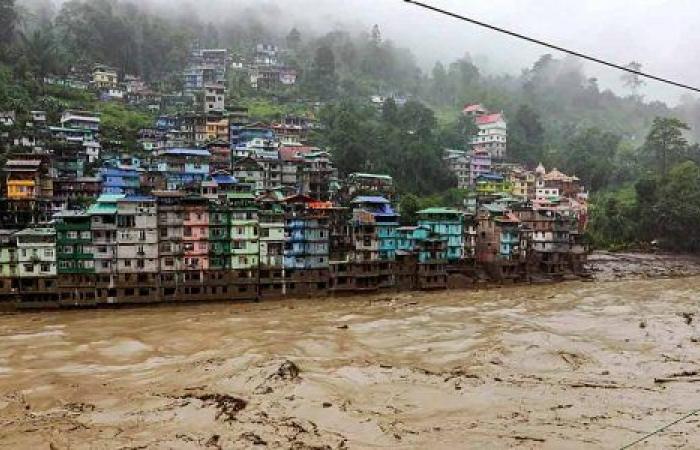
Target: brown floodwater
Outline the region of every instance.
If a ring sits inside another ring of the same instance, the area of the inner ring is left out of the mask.
[[[394,294],[336,299],[289,300],[255,304],[210,304],[110,310],[63,311],[0,316],[0,448],[77,449],[146,448],[150,449],[327,448],[548,448],[618,448],[700,406],[700,335],[698,309],[700,277],[504,287],[492,290]],[[643,442],[635,448],[700,448],[700,417],[694,416]]]

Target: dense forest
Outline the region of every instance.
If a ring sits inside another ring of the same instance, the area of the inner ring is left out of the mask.
[[[587,76],[579,59],[545,54],[518,75],[484,75],[467,52],[455,62],[437,62],[431,70],[421,69],[412,53],[381,34],[381,23],[359,31],[340,27],[318,36],[299,26],[283,28],[267,24],[262,11],[249,10],[242,16],[202,20],[194,10],[171,10],[137,2],[110,0],[69,0],[56,9],[50,0],[0,0],[0,108],[25,112],[37,106],[52,113],[68,106],[88,104],[106,115],[108,132],[129,136],[151,119],[147,113],[120,106],[99,104],[78,94],[44,85],[45,76],[67,74],[73,69],[96,62],[109,64],[122,73],[138,74],[165,93],[181,88],[180,73],[192,45],[229,48],[238,58],[250,58],[255,44],[263,42],[284,47],[286,63],[299,72],[297,85],[274,92],[255,91],[235,72],[229,79],[229,103],[249,106],[252,115],[271,120],[287,112],[307,111],[309,104],[324,105],[317,114],[321,126],[314,136],[315,143],[330,150],[341,173],[359,170],[390,172],[409,203],[460,202],[450,175],[440,160],[443,148],[463,148],[472,126],[459,114],[464,103],[480,102],[490,109],[503,111],[509,123],[509,159],[532,166],[540,162],[580,177],[592,192],[590,236],[600,246],[625,246],[654,240],[674,247],[697,250],[700,238],[693,224],[700,213],[700,148],[700,102],[689,97],[674,108],[660,102],[648,102],[637,92],[642,81],[633,76],[624,78],[629,93],[622,95],[600,88],[596,79]],[[400,107],[390,99],[381,112],[367,102],[372,94],[409,100]]]

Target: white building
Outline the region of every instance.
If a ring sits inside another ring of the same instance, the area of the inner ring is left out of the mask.
[[[472,149],[482,148],[488,151],[494,159],[501,159],[505,158],[507,149],[507,123],[502,112],[500,113],[489,113],[481,104],[467,105],[463,110],[463,114],[469,117],[472,117],[478,130],[476,135],[469,138],[469,143]]]
[[[56,269],[56,232],[54,228],[45,227],[43,228],[28,228],[17,232],[15,235],[17,239],[17,248],[19,272],[19,276],[25,278],[55,276],[57,272]]]
[[[158,260],[158,231],[156,203],[154,198],[133,196],[117,199],[117,269],[119,273],[156,273],[159,267]]]
[[[223,85],[219,84],[209,84],[205,86],[204,109],[204,113],[217,112],[223,112],[225,108],[225,89]]]
[[[63,113],[60,119],[61,126],[71,128],[82,128],[94,131],[99,131],[101,119],[100,120],[99,114],[81,111],[72,111],[68,110]]]

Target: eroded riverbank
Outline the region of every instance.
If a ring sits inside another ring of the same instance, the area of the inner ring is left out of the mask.
[[[697,407],[699,384],[692,382],[693,376],[672,376],[697,370],[700,359],[700,332],[696,322],[700,277],[683,278],[595,283],[576,282],[475,291],[445,291],[437,293],[407,293],[366,298],[326,299],[235,305],[194,305],[148,309],[72,311],[0,316],[0,446],[7,448],[194,448],[252,448],[265,445],[276,448],[511,448],[615,448]],[[700,418],[693,418],[650,440],[648,448],[700,447]],[[656,383],[654,378],[672,378],[670,382]]]

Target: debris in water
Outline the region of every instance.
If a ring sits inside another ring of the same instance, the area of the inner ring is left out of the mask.
[[[276,372],[276,376],[281,379],[288,380],[292,380],[298,378],[300,371],[297,365],[291,361],[285,360],[280,366]]]
[[[212,394],[201,394],[203,395],[188,394],[178,397],[182,399],[188,399],[192,398],[197,399],[203,402],[204,406],[215,406],[218,411],[215,417],[217,420],[223,416],[223,420],[227,422],[235,420],[236,414],[247,406],[247,401],[242,399],[225,394],[214,393]]]

